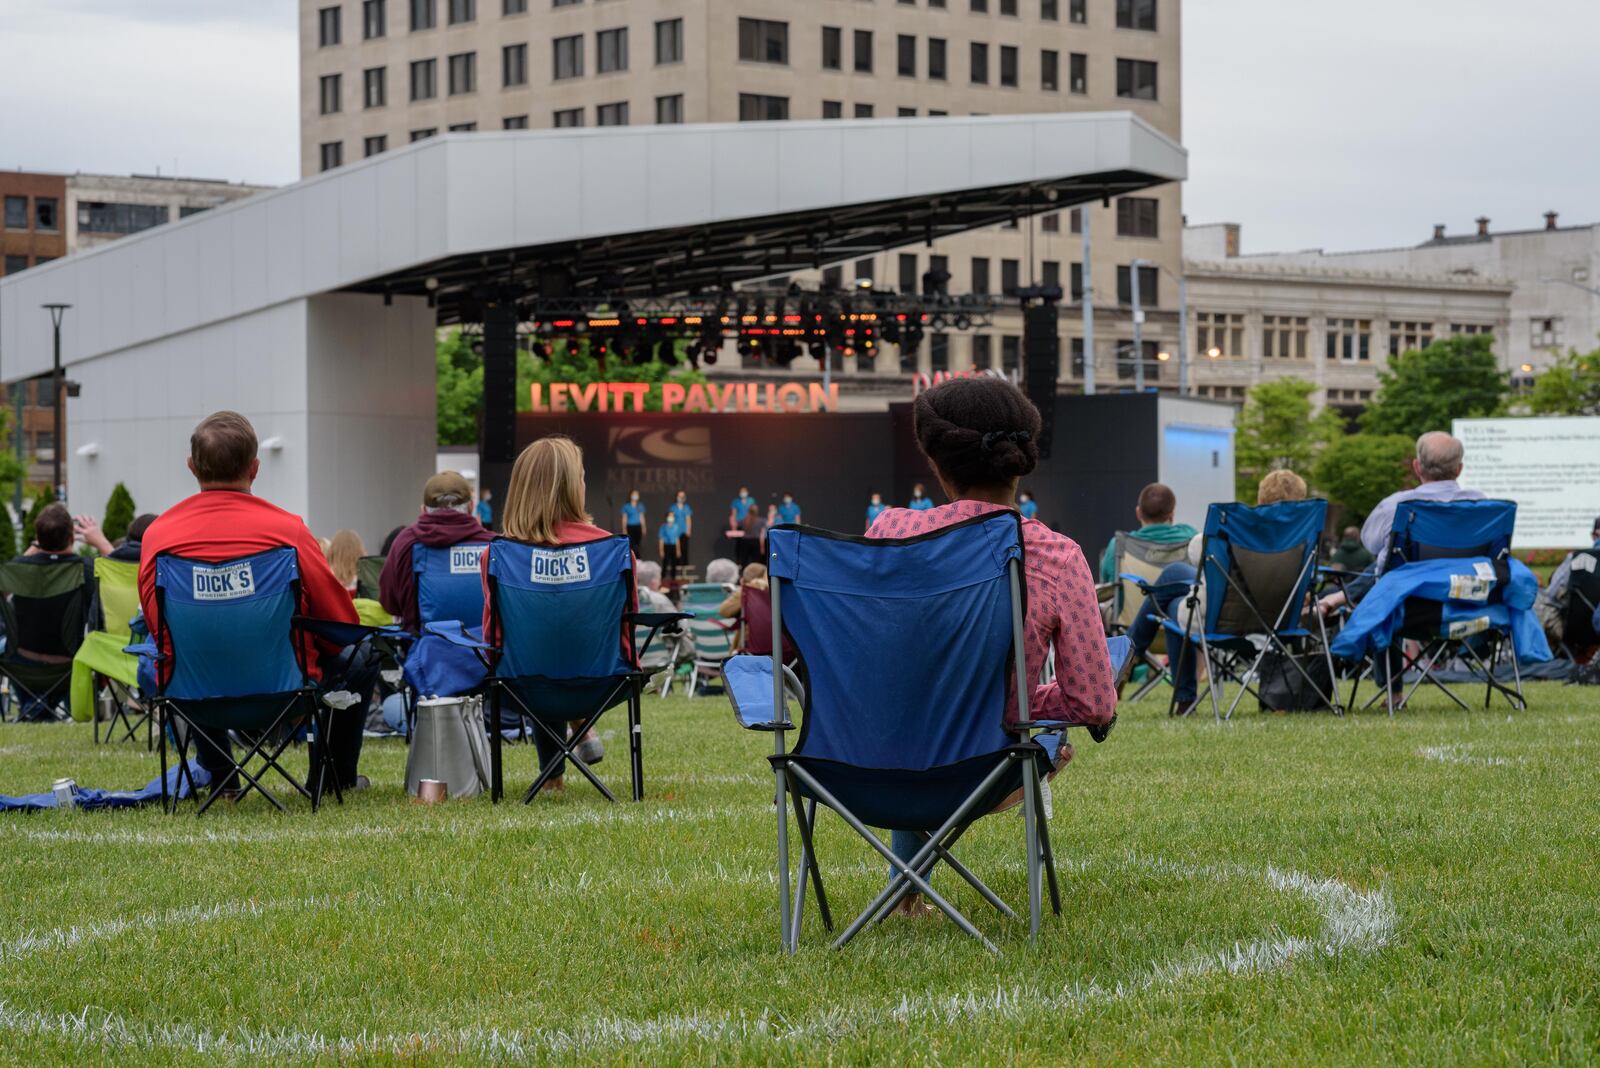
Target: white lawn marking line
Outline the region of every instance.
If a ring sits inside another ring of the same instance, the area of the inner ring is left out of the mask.
[[[1526,764],[1526,757],[1481,756],[1470,753],[1468,746],[1452,744],[1447,745],[1419,747],[1417,754],[1425,759],[1444,763],[1469,766],[1492,767]]]
[[[991,1018],[1020,1019],[1038,1013],[1077,1011],[1213,974],[1253,975],[1287,967],[1300,957],[1378,952],[1393,939],[1398,917],[1387,889],[1361,891],[1341,881],[1273,867],[1256,872],[1239,865],[1193,865],[1130,853],[1115,866],[1198,879],[1256,878],[1273,889],[1307,898],[1322,914],[1318,936],[1260,939],[1169,960],[1107,987],[1094,981],[1053,991],[1024,986],[958,994],[908,996],[892,1007],[843,1004],[791,1023],[764,1011],[759,1015],[670,1014],[645,1020],[604,1016],[568,1029],[516,1031],[477,1028],[440,1032],[330,1036],[292,1029],[213,1031],[182,1024],[135,1024],[88,1006],[76,1015],[31,1011],[0,1003],[0,1029],[17,1034],[61,1037],[107,1049],[176,1048],[201,1054],[261,1057],[434,1054],[523,1059],[542,1054],[593,1053],[600,1049],[648,1045],[689,1038],[711,1041],[784,1040],[814,1037],[837,1038],[888,1023],[919,1022],[942,1024]],[[730,876],[719,867],[706,877],[766,882],[762,872],[747,871]],[[69,945],[49,932],[35,940],[41,949]]]

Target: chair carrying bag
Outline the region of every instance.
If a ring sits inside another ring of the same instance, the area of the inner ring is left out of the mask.
[[[406,790],[412,796],[417,797],[420,781],[425,779],[440,780],[447,784],[450,799],[470,797],[484,791],[490,782],[490,759],[489,742],[482,715],[482,699],[476,696],[421,699],[417,704],[414,732],[410,743],[406,771]]]

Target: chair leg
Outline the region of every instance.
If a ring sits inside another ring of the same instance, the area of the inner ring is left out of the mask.
[[[1024,764],[1023,772],[1024,804],[1024,819],[1027,856],[1027,877],[1030,935],[1030,940],[1036,940],[1041,924],[1042,896],[1038,830],[1038,790],[1036,766],[1030,758]]]
[[[1045,810],[1042,790],[1036,793],[1037,811],[1036,817],[1041,849],[1041,854],[1050,893],[1053,914],[1061,915],[1061,900],[1056,868],[1053,857],[1053,851],[1048,829],[1048,819]]]
[[[500,726],[500,686],[491,683],[491,700],[485,704],[486,728],[489,732],[491,745],[491,802],[496,804],[501,800],[503,793],[502,764],[502,753],[503,737]]]
[[[790,782],[788,787],[802,841],[801,870],[798,880],[791,927],[791,938],[797,949],[804,888],[808,874],[815,892],[819,915],[826,930],[833,931],[833,924],[814,848],[815,800],[802,804],[801,796],[794,783]]]
[[[167,758],[166,733],[164,729],[161,733],[159,756],[160,765],[161,801],[163,811],[168,811],[169,793],[167,781],[168,764]],[[175,798],[178,791],[175,787],[171,792],[173,796],[175,809]],[[174,786],[176,786],[183,780],[181,774]]]
[[[793,954],[797,948],[793,941],[790,908],[787,790],[788,770],[781,766],[775,768],[776,790],[775,804],[777,819],[777,878],[779,893],[780,943],[785,953]]]
[[[630,682],[630,692],[628,701],[629,721],[629,735],[633,801],[638,802],[643,800],[644,792],[642,762],[642,744],[641,713],[643,680],[635,679]]]

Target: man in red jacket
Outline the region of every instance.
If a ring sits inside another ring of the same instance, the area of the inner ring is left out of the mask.
[[[452,471],[437,473],[427,481],[423,490],[422,511],[417,520],[397,534],[390,548],[380,577],[379,598],[382,605],[406,629],[415,632],[420,628],[412,554],[414,544],[440,548],[466,543],[488,543],[494,536],[473,513],[473,495],[464,476]]]
[[[256,433],[247,419],[236,412],[224,411],[207,416],[193,431],[188,466],[201,491],[162,513],[144,532],[138,585],[141,604],[151,635],[159,635],[159,609],[155,593],[155,558],[163,553],[213,564],[286,546],[296,549],[300,579],[300,615],[352,624],[359,622],[349,593],[332,572],[318,544],[301,519],[250,492],[259,470]],[[309,635],[301,635],[307,668],[323,691],[346,690],[356,694],[360,703],[346,710],[334,710],[328,743],[342,789],[365,789],[367,779],[357,774],[365,712],[377,678],[377,664],[366,647],[339,648]],[[197,759],[211,774],[214,789],[237,792],[237,781],[221,748],[229,745],[227,737],[197,730]]]

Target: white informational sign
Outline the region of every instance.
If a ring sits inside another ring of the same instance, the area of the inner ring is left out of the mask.
[[[1514,549],[1587,547],[1592,543],[1590,530],[1600,513],[1600,417],[1542,417],[1526,418],[1454,420],[1454,435],[1463,442],[1465,453],[1461,484],[1480,490],[1489,498],[1514,500],[1518,505]]]

